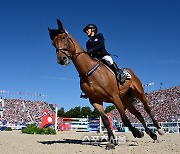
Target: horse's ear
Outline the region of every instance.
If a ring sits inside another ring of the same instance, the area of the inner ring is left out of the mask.
[[[57,22],[59,30],[64,30],[63,27],[63,26],[60,20],[58,19],[57,18]]]
[[[48,30],[50,33],[51,30],[48,26]]]

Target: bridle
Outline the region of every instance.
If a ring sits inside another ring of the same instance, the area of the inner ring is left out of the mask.
[[[60,51],[62,53],[66,56],[71,60],[73,55],[74,54],[68,54],[64,51],[69,51],[69,49],[67,48],[58,48],[54,47],[56,48],[56,52]],[[75,46],[75,45],[72,39],[71,38],[70,36],[69,38],[66,32],[66,37],[68,41],[69,39],[74,46]]]
[[[66,51],[69,51],[69,49],[68,48],[57,48],[55,47],[56,48],[56,52],[60,51],[61,53],[63,53],[64,55],[67,56],[70,60],[72,60],[73,55],[77,55],[77,56],[82,53],[88,54],[86,52],[83,51],[83,52],[79,52],[79,53],[72,53],[72,54],[67,54]],[[73,41],[71,37],[68,37],[68,35],[66,35],[66,38],[71,41],[72,44],[75,46],[75,43]],[[67,34],[67,33],[66,33]],[[76,50],[75,51],[76,51]]]
[[[67,54],[65,51],[70,51],[68,49],[64,48],[56,48],[56,52],[60,51],[62,53],[70,59],[72,59],[72,55]]]
[[[62,53],[66,56],[71,60],[73,59],[71,58],[75,55],[78,55],[74,58],[77,59],[78,56],[82,53],[88,54],[88,53],[83,51],[83,52],[73,53],[72,51],[72,54],[68,54],[69,52],[68,53],[65,51],[69,51],[68,47],[66,48],[58,48],[54,47],[56,48],[56,52],[60,51]],[[101,63],[98,61],[95,66],[91,68],[88,72],[82,75],[79,75],[79,76],[81,79],[86,78],[88,78],[95,70],[96,72],[96,70],[100,65]],[[69,38],[67,34],[66,36],[67,40],[70,40],[71,42],[74,46],[75,48],[75,44],[70,36]],[[76,47],[75,50],[74,52],[76,51]]]

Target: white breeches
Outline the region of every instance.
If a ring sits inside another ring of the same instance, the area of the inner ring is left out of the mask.
[[[110,67],[113,63],[113,61],[111,57],[107,55],[102,58],[102,59],[106,61]]]

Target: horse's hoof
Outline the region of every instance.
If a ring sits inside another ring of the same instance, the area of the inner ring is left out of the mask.
[[[115,147],[116,146],[118,145],[118,141],[116,139],[114,142]]]
[[[164,133],[163,129],[157,129],[157,130],[160,135],[164,135]]]
[[[153,140],[157,140],[157,135],[153,133],[151,133],[150,136]]]
[[[108,143],[106,146],[106,150],[115,149],[115,145],[111,143]]]
[[[135,138],[140,138],[144,137],[144,133],[140,131],[138,132],[137,132],[134,134],[133,134]]]
[[[140,138],[144,137],[144,133],[142,132],[138,132],[140,133],[136,136],[139,138]]]
[[[140,138],[144,137],[144,132],[139,132],[141,133],[141,137]]]

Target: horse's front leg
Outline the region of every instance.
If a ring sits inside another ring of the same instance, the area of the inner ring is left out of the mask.
[[[115,142],[115,138],[113,133],[110,127],[110,124],[108,119],[105,113],[102,102],[98,103],[96,103],[92,100],[90,100],[90,102],[96,110],[98,110],[100,114],[104,125],[107,130],[108,134],[109,143],[106,145],[106,149],[115,149],[115,145],[118,143]]]

